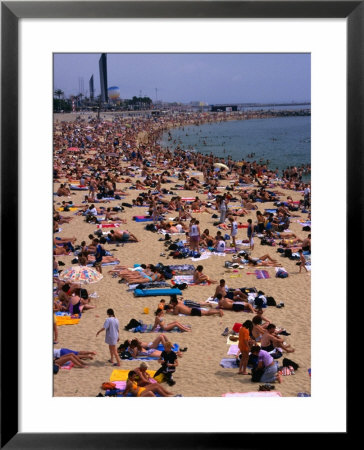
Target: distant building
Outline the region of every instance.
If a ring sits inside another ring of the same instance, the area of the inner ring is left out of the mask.
[[[223,104],[221,105],[211,105],[211,111],[214,112],[228,112],[237,111],[238,109],[238,105],[228,104],[223,105]]]
[[[89,81],[89,84],[90,98],[92,102],[94,99],[94,93],[95,95],[94,86],[94,80],[93,75],[92,75]]]
[[[107,54],[103,53],[100,58],[99,63],[100,79],[101,97],[101,101],[105,103],[108,102],[107,81],[107,60],[106,55]]]

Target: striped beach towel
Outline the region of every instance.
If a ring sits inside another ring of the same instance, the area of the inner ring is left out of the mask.
[[[266,279],[270,278],[270,277],[269,273],[265,270],[255,270],[256,278],[259,279]]]

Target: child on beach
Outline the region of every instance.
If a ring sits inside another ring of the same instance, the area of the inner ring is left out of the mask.
[[[305,263],[306,265],[306,260],[303,254],[303,250],[301,248],[298,252],[300,256],[299,269],[299,273],[301,273],[302,267],[305,269],[306,273],[308,272],[308,268],[307,270]]]
[[[164,376],[168,385],[172,386],[176,383],[173,379],[173,375],[178,365],[177,355],[172,349],[172,343],[169,342],[164,345],[165,349],[161,354],[158,363],[162,364],[161,368],[156,371],[154,378],[156,378],[162,372]]]

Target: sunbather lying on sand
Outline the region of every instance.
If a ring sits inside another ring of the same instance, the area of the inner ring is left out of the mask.
[[[241,258],[241,262],[249,265],[256,266],[268,266],[277,267],[282,265],[276,261],[278,260],[273,259],[267,254],[257,258],[250,257],[246,252],[245,255]]]
[[[172,298],[170,302],[172,309],[166,310],[169,312],[175,315],[182,314],[193,316],[202,316],[220,314],[218,315],[223,316],[223,311],[220,309],[213,309],[205,310],[198,308],[193,308],[186,306],[183,302],[176,299]]]
[[[142,342],[138,339],[134,339],[130,341],[129,345],[126,350],[135,358],[139,356],[143,356],[160,357],[162,351],[156,349],[160,343],[164,346],[167,342],[171,342],[162,334],[149,343]],[[175,353],[182,358],[182,353],[179,351]]]
[[[66,348],[55,349],[55,347],[53,351],[54,353],[54,358],[59,358],[65,355],[67,355],[72,354],[77,356],[81,359],[88,359],[92,360],[96,354],[95,352],[91,351],[77,351]]]
[[[108,236],[112,241],[117,242],[139,242],[135,235],[130,232],[126,230],[122,231],[116,230],[110,230],[110,232]]]
[[[112,256],[103,256],[102,259],[102,264],[108,263],[119,262],[120,262],[118,259]],[[94,263],[95,261],[95,256],[90,254],[88,254],[87,257],[87,263]]]
[[[58,365],[60,367],[66,363],[71,362],[77,367],[83,368],[87,368],[88,366],[76,355],[72,353],[58,357],[54,357],[54,364]]]
[[[215,298],[219,294],[221,294],[223,298],[227,298],[234,301],[246,301],[248,297],[248,296],[239,289],[236,289],[232,291],[229,291],[226,285],[226,281],[223,279],[221,279],[219,284],[216,288],[214,295]]]
[[[252,306],[250,303],[243,301],[235,301],[231,300],[226,297],[223,297],[221,293],[218,293],[215,298],[219,301],[218,302],[219,308],[239,312],[245,311],[255,313],[256,311]]]

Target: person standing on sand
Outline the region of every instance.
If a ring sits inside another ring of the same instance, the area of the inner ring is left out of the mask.
[[[96,334],[96,338],[102,331],[106,330],[105,341],[109,346],[110,356],[109,362],[114,364],[112,366],[120,366],[121,362],[117,350],[116,345],[119,340],[119,322],[114,313],[113,309],[109,308],[107,311],[108,318],[105,321],[103,327]],[[116,363],[113,362],[115,356]]]
[[[225,193],[222,197],[219,205],[220,215],[219,223],[225,223],[226,216],[227,212],[227,203]]]
[[[229,216],[229,220],[231,224],[231,232],[232,244],[235,249],[235,251],[237,251],[236,240],[236,238],[238,230],[238,225],[235,218],[233,216]]]
[[[248,236],[250,246],[250,250],[253,251],[254,247],[254,242],[253,238],[254,234],[254,227],[252,223],[252,219],[248,219],[247,221],[248,223],[247,234],[247,238]]]
[[[239,331],[239,340],[238,345],[241,356],[238,374],[241,375],[248,375],[248,372],[246,370],[248,362],[250,348],[252,341],[250,337],[250,333],[253,325],[252,321],[248,320],[244,322]]]

